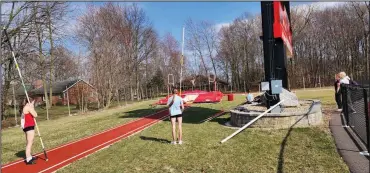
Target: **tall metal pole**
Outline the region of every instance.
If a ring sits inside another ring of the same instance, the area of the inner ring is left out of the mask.
[[[70,109],[69,98],[69,94],[67,89],[68,89],[66,85],[66,87],[67,101],[68,108],[69,114],[69,116],[71,116]]]
[[[183,61],[184,55],[184,39],[185,27],[183,27],[182,38],[182,52],[181,56],[180,69],[180,95],[181,97],[182,89],[182,69],[183,63],[184,59]]]

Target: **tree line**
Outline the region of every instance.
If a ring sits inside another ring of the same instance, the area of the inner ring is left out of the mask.
[[[46,95],[52,97],[52,82],[74,78],[84,78],[96,88],[99,109],[109,107],[113,101],[125,101],[146,99],[155,97],[167,92],[167,74],[173,74],[177,83],[180,77],[181,40],[176,40],[170,32],[161,37],[153,26],[149,16],[136,4],[131,5],[108,2],[100,6],[90,4],[82,15],[78,17],[76,28],[73,33],[65,33],[66,28],[70,25],[68,16],[72,13],[70,2],[12,2],[7,4],[9,8],[1,24],[6,27],[11,38],[11,43],[16,51],[27,84],[37,79],[42,79]],[[293,32],[293,44],[294,54],[293,58],[288,60],[288,66],[289,83],[291,88],[327,86],[332,85],[335,72],[344,71],[357,81],[363,80],[369,72],[369,4],[361,2],[351,2],[329,8],[321,8],[315,4],[291,7],[291,24]],[[184,59],[184,71],[183,78],[200,75],[208,76],[213,75],[229,83],[229,87],[222,90],[243,91],[250,89],[255,89],[264,77],[263,52],[261,37],[262,33],[262,26],[260,14],[252,15],[245,13],[226,26],[219,29],[210,21],[200,21],[192,18],[185,21],[185,48],[187,53]],[[12,81],[19,81],[10,53],[2,36],[1,46],[3,54],[1,62],[4,69],[3,100],[12,97],[10,89]],[[73,53],[77,50],[69,50],[63,41],[67,37],[71,37],[74,41],[88,50],[84,55]],[[51,106],[45,97],[47,108]]]

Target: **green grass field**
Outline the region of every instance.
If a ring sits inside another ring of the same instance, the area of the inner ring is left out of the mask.
[[[68,116],[68,112],[64,117],[47,121],[42,121],[38,122],[39,128],[43,137],[43,140],[47,148],[51,148],[56,147],[65,143],[85,137],[119,125],[121,124],[149,114],[154,112],[160,108],[153,109],[148,105],[155,101],[145,101],[123,107],[119,107],[101,111],[91,112],[87,114],[83,114],[76,116]],[[3,130],[2,135],[2,163],[6,163],[20,158],[24,156],[24,151],[25,143],[24,134],[20,127],[16,127]],[[33,150],[34,153],[42,151],[41,145],[37,136],[36,135]]]
[[[334,95],[335,93],[333,88],[325,88],[321,89],[309,89],[303,90],[303,89],[295,91],[297,95],[301,99],[317,99],[322,101],[323,106],[328,107],[326,106],[333,107],[334,107],[336,103],[335,104],[335,99]]]
[[[200,123],[200,121],[218,112],[223,108],[227,110],[242,102],[245,97],[239,94],[233,102],[224,101],[218,104],[208,104],[194,105],[185,112],[183,128],[184,134],[184,145],[169,145],[171,139],[170,128],[170,122],[166,120],[143,131],[127,139],[121,141],[108,148],[95,153],[86,158],[79,160],[57,172],[196,172],[277,172],[278,170],[286,172],[350,172],[337,152],[332,138],[326,124],[322,127],[272,130],[247,129],[225,143],[220,145],[221,140],[235,131],[222,125],[231,116],[227,114],[205,123]],[[54,120],[41,122],[40,125],[47,148],[51,148],[76,139],[96,133],[155,111],[147,105],[154,101],[141,102],[130,106],[101,111],[79,116],[65,117]],[[8,129],[3,131],[3,164],[22,156],[25,144],[22,130],[18,129]],[[333,92],[329,90],[310,91],[306,90],[296,90],[297,95],[303,99],[320,99],[325,105],[324,109],[328,109],[333,106]],[[37,137],[34,148],[39,152],[41,149]]]
[[[49,120],[54,120],[68,116],[69,113],[68,106],[53,106],[49,111]],[[2,122],[2,128],[14,127],[16,124],[14,111],[14,107],[10,106],[8,106],[5,110],[4,116],[4,120]],[[37,120],[39,122],[47,120],[46,111],[45,107],[41,106],[37,106],[36,109],[38,116]],[[119,102],[115,101],[112,101],[109,107],[109,108],[113,108],[121,106],[124,106],[125,104],[130,105],[138,103],[138,101],[134,100],[136,101],[129,101],[125,102],[123,101]],[[76,115],[81,114],[79,109],[74,105],[70,105],[70,111],[71,115]],[[19,109],[17,106],[16,118],[17,116],[17,125],[21,124],[20,123],[20,118]],[[89,105],[89,111],[92,111],[97,110],[97,104],[91,105],[93,104]],[[147,100],[143,100],[141,101],[145,101]],[[154,98],[157,99],[159,98]]]

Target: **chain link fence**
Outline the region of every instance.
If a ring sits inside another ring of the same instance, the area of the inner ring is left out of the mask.
[[[369,97],[370,95],[369,88],[364,86],[356,86],[341,84],[341,90],[343,106],[343,112],[345,119],[346,123],[356,134],[360,139],[366,146],[369,151],[370,147],[370,141],[369,120],[369,114],[368,110],[369,106]]]

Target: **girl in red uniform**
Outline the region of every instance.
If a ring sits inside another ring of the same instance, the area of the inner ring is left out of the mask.
[[[27,143],[25,152],[26,156],[26,164],[35,164],[35,162],[36,158],[32,157],[31,152],[31,150],[34,138],[35,133],[34,129],[35,125],[35,121],[34,118],[37,117],[37,114],[34,108],[34,101],[31,97],[30,99],[30,103],[26,103],[26,101],[23,102],[24,104],[23,108],[21,110],[21,124],[22,128],[25,133]]]

